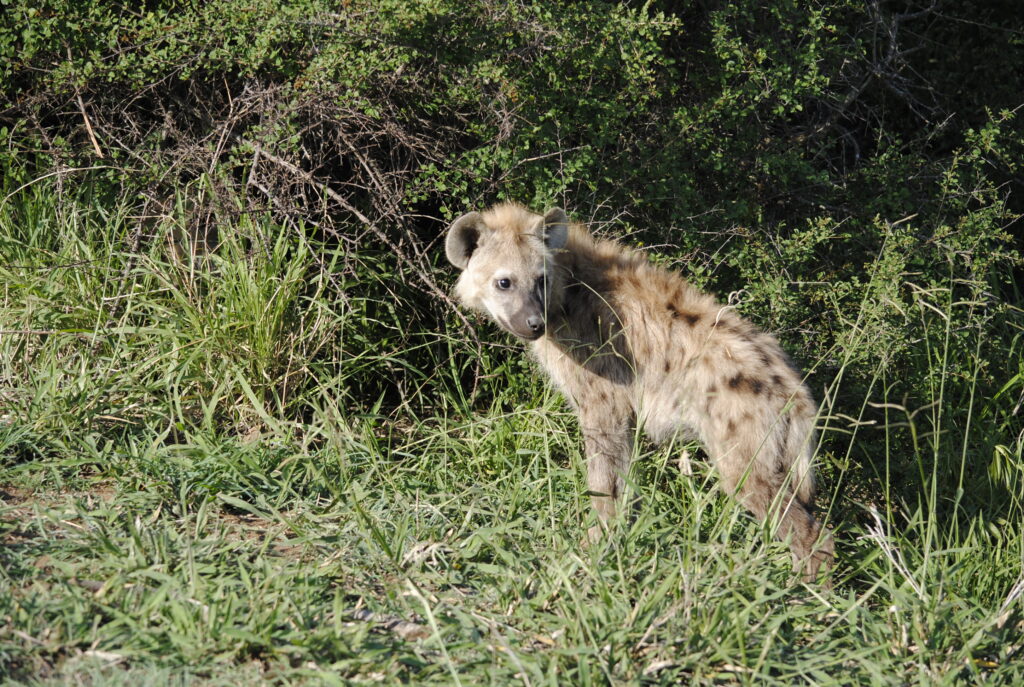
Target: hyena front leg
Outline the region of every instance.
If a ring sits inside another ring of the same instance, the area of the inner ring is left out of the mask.
[[[621,408],[610,408],[606,405],[593,408],[581,409],[580,419],[587,465],[588,488],[591,494],[592,503],[600,521],[588,531],[590,542],[598,541],[618,514],[632,453],[634,424],[632,412]]]

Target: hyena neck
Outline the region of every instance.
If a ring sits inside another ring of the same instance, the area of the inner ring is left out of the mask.
[[[604,260],[597,250],[597,244],[587,232],[577,225],[573,227],[568,244],[555,255],[555,268],[559,275],[560,293],[558,304],[548,315],[548,329],[552,337],[557,340],[569,338],[569,342],[580,335],[591,341],[601,335],[599,321],[604,320],[606,326],[610,319],[617,319],[611,302],[612,292],[609,276],[610,261]]]
[[[596,242],[582,227],[574,226],[567,246],[555,256],[556,269],[560,272],[561,294],[559,304],[548,313],[547,333],[535,346],[536,353],[541,357],[554,353],[569,356],[586,370],[619,384],[631,383],[634,377],[632,356],[623,325],[615,303],[615,275],[630,268],[635,258],[611,242]]]

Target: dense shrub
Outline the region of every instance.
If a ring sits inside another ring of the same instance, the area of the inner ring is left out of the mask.
[[[736,295],[738,307],[778,333],[807,368],[819,397],[827,388],[832,414],[892,425],[887,414],[864,401],[914,410],[940,400],[945,414],[929,430],[935,441],[961,447],[975,406],[954,399],[988,397],[1011,383],[1004,363],[1019,259],[1011,239],[1023,195],[1019,164],[1024,144],[1019,108],[1023,18],[1013,1],[861,2],[524,3],[489,0],[230,2],[193,3],[27,2],[10,1],[0,30],[6,209],[19,222],[16,187],[43,178],[72,203],[84,185],[95,198],[120,199],[134,224],[116,249],[142,255],[173,226],[175,240],[213,247],[255,215],[334,256],[306,266],[338,276],[315,284],[316,298],[361,302],[358,336],[310,347],[304,380],[287,371],[296,398],[324,381],[313,362],[347,357],[361,361],[345,397],[350,409],[395,408],[415,395],[416,408],[427,409],[436,389],[470,388],[484,402],[519,384],[521,367],[499,354],[470,365],[450,364],[451,342],[433,332],[466,333],[445,293],[450,277],[436,250],[446,221],[467,208],[511,198],[538,207],[559,203],[600,231],[652,246],[703,286]],[[230,250],[256,251],[262,239],[249,230]],[[981,480],[992,447],[972,446]],[[376,353],[386,339],[388,352],[407,350],[403,366]],[[997,408],[989,408],[1010,436],[1017,422]],[[870,459],[878,447],[866,436],[857,450]],[[914,462],[905,458],[899,474],[916,481]],[[287,358],[292,352],[267,345],[267,354]],[[934,377],[937,363],[945,380],[939,394]]]

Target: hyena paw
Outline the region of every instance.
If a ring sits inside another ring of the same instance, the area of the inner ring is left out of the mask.
[[[605,524],[599,522],[588,529],[587,533],[581,538],[581,548],[585,549],[600,544],[607,536],[607,529]]]
[[[829,533],[810,554],[802,560],[797,562],[795,566],[796,571],[802,573],[803,580],[808,583],[813,583],[818,581],[820,573],[824,573],[820,583],[821,587],[825,589],[832,589],[831,573],[834,561],[834,544]]]

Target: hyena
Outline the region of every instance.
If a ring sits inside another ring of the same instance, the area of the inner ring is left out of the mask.
[[[611,241],[598,240],[556,208],[541,216],[514,204],[501,204],[483,213],[471,212],[457,219],[448,230],[445,249],[450,262],[462,271],[454,288],[458,299],[467,307],[486,313],[502,328],[531,344],[533,354],[578,413],[587,459],[588,485],[600,522],[589,534],[597,538],[616,513],[630,462],[636,426],[658,442],[680,431],[702,442],[726,490],[758,518],[778,517],[778,537],[788,540],[796,570],[812,581],[822,564],[831,565],[834,544],[812,514],[815,488],[812,464],[816,408],[809,391],[775,339],[687,283],[679,274],[662,268]]]

